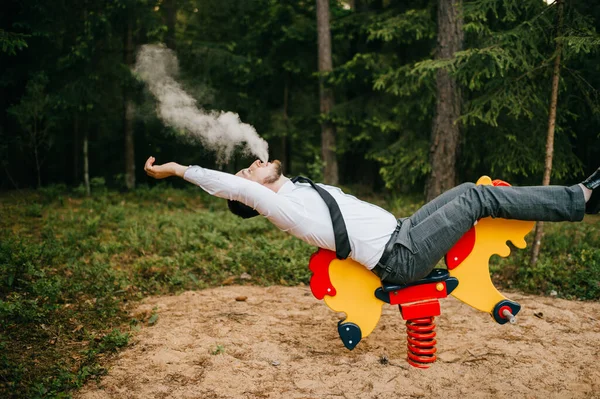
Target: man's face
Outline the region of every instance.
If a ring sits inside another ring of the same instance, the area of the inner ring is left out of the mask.
[[[273,183],[278,180],[282,173],[281,167],[281,163],[278,159],[271,162],[264,163],[259,160],[255,160],[248,168],[241,170],[235,175],[262,184],[268,184]]]

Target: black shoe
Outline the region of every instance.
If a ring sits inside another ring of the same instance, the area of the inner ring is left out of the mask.
[[[592,193],[591,197],[586,204],[585,213],[588,214],[596,214],[600,213],[600,189],[597,189],[592,191]]]
[[[580,184],[582,184],[586,187],[591,190],[593,190],[599,187],[600,187],[600,169],[599,167],[596,171],[585,180]]]
[[[592,194],[591,197],[586,204],[585,213],[588,214],[596,214],[600,213],[600,167],[596,171],[581,183],[588,189],[592,190]]]

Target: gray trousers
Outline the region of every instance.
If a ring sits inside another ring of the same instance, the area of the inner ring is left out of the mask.
[[[387,245],[381,260],[373,270],[383,281],[396,284],[407,284],[425,277],[462,236],[472,227],[477,220],[486,217],[536,221],[582,221],[585,211],[585,202],[582,189],[577,185],[569,187],[555,186],[515,187],[480,185],[464,183],[444,193],[421,208],[410,217],[398,219],[398,225]]]

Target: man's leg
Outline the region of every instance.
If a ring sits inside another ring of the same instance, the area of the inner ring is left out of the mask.
[[[456,198],[474,187],[475,183],[464,183],[443,193],[421,207],[414,214],[402,221],[402,225],[407,224],[406,227],[417,225],[428,218],[434,212]],[[386,262],[395,265],[391,273],[388,271],[376,273],[381,279],[387,282],[401,284],[405,282],[404,270],[409,258],[412,256],[404,246],[398,243],[394,247]],[[396,238],[399,231],[395,231],[392,241]]]
[[[417,225],[438,209],[475,186],[475,183],[464,183],[443,193],[424,205],[412,215],[409,218],[413,226]]]
[[[419,223],[411,227],[408,234],[413,250],[406,254],[407,264],[404,272],[407,282],[414,281],[426,276],[437,263],[472,226],[479,219],[486,217],[539,221],[579,221],[583,219],[585,208],[584,194],[579,186],[566,187],[556,186],[528,187],[499,187],[481,185],[472,187],[462,194],[439,208]]]

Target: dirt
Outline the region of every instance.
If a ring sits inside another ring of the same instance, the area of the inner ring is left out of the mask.
[[[497,325],[488,314],[479,312],[453,298],[442,299],[442,315],[436,318],[438,361],[427,370],[410,367],[406,361],[406,335],[404,323],[396,307],[385,305],[378,327],[352,351],[345,349],[337,334],[337,322],[341,316],[313,297],[308,287],[280,287],[229,286],[171,296],[146,298],[135,312],[143,314],[158,313],[158,321],[152,326],[147,325],[135,334],[130,345],[111,362],[108,374],[98,382],[92,381],[74,395],[80,399],[115,398],[427,398],[600,398],[600,303],[572,301],[510,292],[504,295],[524,305],[516,324]]]

